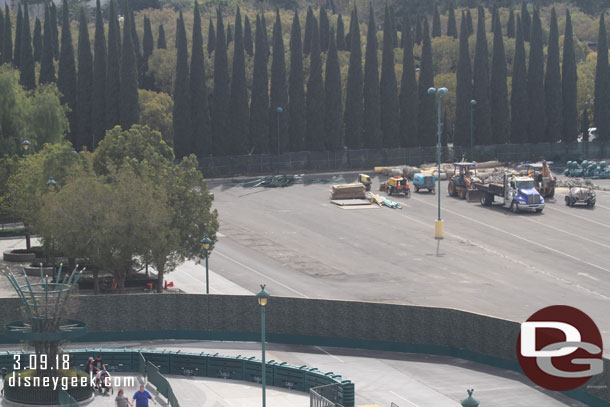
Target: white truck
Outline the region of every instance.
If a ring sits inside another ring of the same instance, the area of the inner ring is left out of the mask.
[[[483,192],[480,202],[484,206],[490,206],[495,202],[501,203],[504,207],[510,208],[515,214],[522,210],[528,210],[538,212],[542,212],[545,204],[544,199],[535,188],[534,179],[526,176],[516,176],[505,173],[503,179],[503,183],[475,183],[475,188]]]

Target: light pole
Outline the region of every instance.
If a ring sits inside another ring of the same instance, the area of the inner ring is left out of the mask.
[[[443,222],[441,219],[441,203],[440,205],[441,197],[440,189],[441,159],[441,126],[440,122],[441,114],[441,95],[448,94],[448,89],[443,87],[438,89],[438,90],[432,87],[427,90],[429,95],[436,94],[437,101],[437,135],[438,137],[437,142],[438,180],[437,188],[438,202],[438,218],[435,223],[435,239],[443,239]]]
[[[470,154],[469,161],[473,161],[473,111],[474,107],[477,103],[476,100],[472,99],[471,101],[470,99]]]
[[[200,242],[202,245],[205,255],[206,278],[206,294],[209,294],[209,279],[208,262],[209,250],[210,246],[212,243],[212,241],[206,234]]]
[[[256,294],[258,302],[261,307],[261,334],[262,356],[261,372],[262,376],[262,407],[266,407],[266,372],[265,349],[265,344],[266,340],[265,335],[265,308],[267,304],[268,300],[270,296],[265,290],[266,285],[262,284],[260,292]]]
[[[24,139],[22,143],[22,145],[25,151],[26,156],[28,155],[28,151],[31,145],[31,144],[28,139]]]
[[[276,113],[277,121],[277,171],[278,175],[279,173],[279,166],[281,145],[280,144],[280,116],[282,112],[283,114],[283,108],[281,107],[277,107],[276,109],[277,115]]]
[[[51,239],[51,252],[52,264],[53,276],[55,279],[55,264],[54,243],[54,239]],[[46,184],[50,191],[57,191],[57,184],[53,177],[50,177]]]

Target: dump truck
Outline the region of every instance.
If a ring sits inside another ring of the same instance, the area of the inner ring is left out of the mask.
[[[448,182],[448,194],[453,197],[458,196],[462,199],[465,199],[469,201],[478,201],[481,195],[481,193],[474,187],[474,183],[481,182],[476,173],[476,164],[472,162],[457,162],[453,164],[454,166],[454,172],[449,181]]]
[[[503,177],[503,183],[487,183],[475,182],[474,187],[483,194],[480,199],[481,206],[491,206],[494,202],[499,202],[506,208],[510,208],[515,213],[525,210],[540,212],[544,209],[544,199],[536,189],[534,185],[535,181],[532,177],[524,176],[516,176],[505,173]]]

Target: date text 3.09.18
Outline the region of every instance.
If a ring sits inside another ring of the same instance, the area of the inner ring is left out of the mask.
[[[57,355],[53,358],[45,354],[36,355],[38,354],[14,354],[13,357],[14,361],[13,370],[66,370],[70,369],[70,355],[67,354]]]

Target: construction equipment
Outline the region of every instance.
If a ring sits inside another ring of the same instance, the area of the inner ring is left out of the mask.
[[[596,200],[596,195],[593,189],[589,187],[577,187],[570,185],[568,193],[565,197],[565,204],[572,207],[578,204],[585,204],[587,207],[592,208],[595,206]]]
[[[450,196],[458,196],[462,199],[466,199],[470,202],[479,200],[481,196],[481,192],[474,187],[474,183],[480,183],[481,181],[478,177],[476,171],[476,164],[472,162],[457,162],[453,164],[454,166],[454,172],[448,183],[448,192]]]
[[[509,208],[515,213],[525,209],[540,212],[544,209],[544,199],[534,187],[534,178],[528,177],[511,175],[505,173],[503,179],[503,184],[495,183],[486,183],[474,182],[475,188],[483,193],[480,200],[482,206],[490,206],[496,201],[500,201],[504,207]]]
[[[364,185],[366,191],[370,191],[371,189],[371,187],[372,181],[370,176],[366,174],[359,174],[358,181]]]
[[[390,195],[404,194],[406,197],[410,197],[410,187],[408,182],[406,178],[402,176],[394,176],[389,178],[387,182],[383,182],[380,186],[380,190],[386,192]]]
[[[556,178],[552,174],[549,165],[545,159],[541,162],[523,164],[522,167],[528,168],[528,175],[534,179],[534,186],[543,197],[553,197],[555,192]]]
[[[435,176],[431,174],[423,173],[415,173],[413,176],[413,183],[415,190],[415,192],[419,192],[420,189],[426,189],[430,192],[435,193]]]

